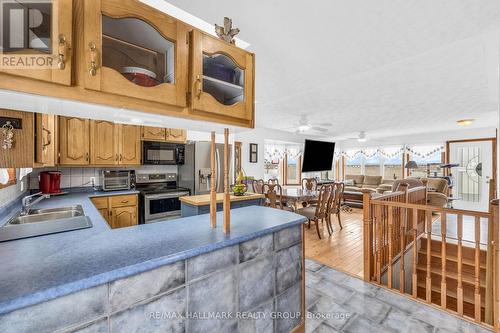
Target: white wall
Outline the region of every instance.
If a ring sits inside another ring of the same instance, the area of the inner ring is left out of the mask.
[[[17,182],[17,184],[1,189],[0,190],[0,208],[19,198],[27,189],[28,179],[28,175],[21,180]],[[17,170],[17,175],[19,174],[19,170]]]
[[[328,140],[325,138],[317,137],[282,131],[264,128],[258,128],[248,131],[234,134],[234,140],[242,142],[242,167],[247,176],[253,176],[257,179],[264,178],[264,145],[266,140],[274,141],[278,141],[303,144],[306,139]],[[258,163],[249,163],[249,143],[254,143],[258,144]]]

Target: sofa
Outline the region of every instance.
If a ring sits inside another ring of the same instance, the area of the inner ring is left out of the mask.
[[[401,180],[395,180],[390,189],[387,189],[387,187],[382,185],[377,188],[377,196],[379,195],[386,194],[397,191],[400,184],[404,183],[408,184],[409,189],[416,187],[423,186],[427,186],[427,205],[439,207],[445,207],[448,203],[448,183],[446,179],[440,178],[408,178]]]
[[[362,192],[362,189],[368,189],[373,192],[377,192],[377,188],[384,183],[383,176],[376,176],[354,175],[345,175],[345,191],[350,192]]]

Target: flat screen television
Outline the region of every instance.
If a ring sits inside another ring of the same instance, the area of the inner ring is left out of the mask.
[[[330,142],[310,140],[305,140],[304,154],[302,166],[302,172],[312,172],[329,171],[332,169],[333,159],[334,154],[335,142]]]

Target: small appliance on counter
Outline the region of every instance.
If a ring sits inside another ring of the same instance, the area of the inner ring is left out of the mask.
[[[163,142],[147,141],[143,141],[143,154],[142,158],[143,164],[148,165],[183,165],[185,161],[185,144],[180,144]]]
[[[135,170],[121,170],[117,171],[103,170],[102,173],[102,190],[105,191],[129,190],[135,187]]]
[[[140,191],[139,199],[140,217],[140,224],[155,222],[161,220],[178,218],[181,217],[181,206],[180,197],[190,195],[189,189],[185,188],[179,188],[177,185],[177,174],[173,173],[154,173],[152,174],[137,174],[136,181],[136,189]]]
[[[44,171],[39,173],[39,187],[40,191],[44,194],[56,194],[61,193],[60,183],[61,181],[61,172],[57,171]]]

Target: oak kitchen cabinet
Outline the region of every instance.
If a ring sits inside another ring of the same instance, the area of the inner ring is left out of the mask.
[[[131,195],[103,196],[91,198],[91,200],[112,229],[126,227],[138,224],[138,203],[136,193]]]
[[[6,37],[4,41],[6,46],[2,49],[2,55],[13,62],[25,64],[21,68],[13,69],[7,69],[6,66],[2,66],[1,72],[12,75],[64,85],[71,85],[72,61],[72,47],[73,25],[72,18],[73,4],[73,0],[52,0],[52,10],[46,10],[50,3],[43,4],[39,3],[32,8],[34,10],[43,10],[44,16],[42,22],[42,26],[38,27],[38,31],[43,35],[44,31],[49,31],[50,36],[43,36],[42,40],[49,40],[48,45],[38,45],[34,47],[30,45],[27,37],[22,46],[10,47]],[[12,2],[8,9],[5,6],[4,10],[8,10],[16,11],[27,17],[29,8],[21,3]],[[36,57],[36,62],[32,64],[34,57]],[[36,67],[36,64],[41,64],[41,67]]]
[[[54,136],[56,132],[54,115],[40,114],[10,110],[0,109],[0,128],[7,120],[14,124],[14,141],[11,149],[4,149],[0,148],[0,168],[27,168],[49,166],[54,166],[56,154],[56,144]]]
[[[59,19],[52,24],[58,27],[51,38],[51,46],[46,52],[54,58],[56,66],[46,70],[17,69],[13,70],[0,69],[0,88],[34,94],[128,109],[169,116],[223,123],[246,127],[254,127],[254,55],[231,44],[224,42],[137,0],[87,0],[83,1],[53,0],[53,11],[48,13]],[[181,141],[174,133],[172,141]],[[26,50],[6,50],[12,53]],[[166,142],[172,137],[165,134]],[[80,165],[84,161],[70,162]]]
[[[142,139],[146,141],[160,141],[171,142],[184,143],[186,142],[187,134],[186,130],[182,129],[164,128],[156,127],[142,126]]]
[[[214,37],[194,29],[191,34],[191,75],[190,79],[191,97],[191,105],[192,111],[204,112],[212,115],[250,120],[254,118],[254,55]]]
[[[184,107],[186,103],[188,61],[188,30],[186,25],[161,12],[134,0],[86,0],[84,4],[85,21],[84,26],[84,40],[87,71],[84,84],[85,88],[119,95],[123,95],[156,102]]]
[[[90,134],[90,120],[74,117],[69,117],[59,116],[59,164],[64,165],[90,165],[90,144],[89,140]]]

